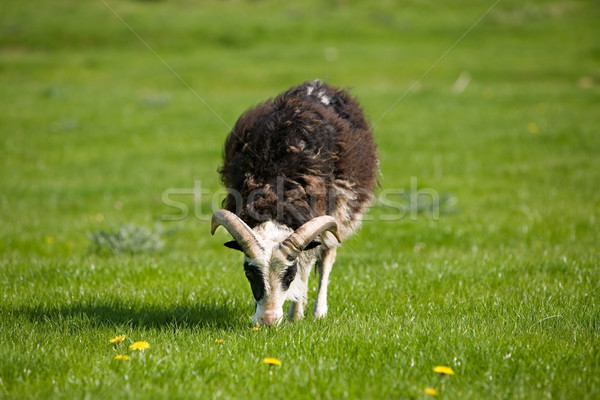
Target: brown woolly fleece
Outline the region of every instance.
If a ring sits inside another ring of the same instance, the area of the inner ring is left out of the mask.
[[[349,228],[363,212],[372,199],[377,180],[376,176],[378,165],[375,145],[370,127],[358,102],[345,91],[317,81],[311,81],[290,89],[277,97],[245,112],[238,120],[233,130],[228,136],[223,153],[224,164],[219,170],[222,181],[229,193],[223,204],[224,208],[235,213],[251,227],[268,220],[276,221],[295,230],[310,219],[323,215],[332,215]]]

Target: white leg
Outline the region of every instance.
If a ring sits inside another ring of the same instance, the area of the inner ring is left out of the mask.
[[[317,268],[319,275],[319,284],[317,296],[313,312],[314,318],[323,318],[327,313],[327,289],[329,277],[331,271],[336,258],[337,248],[328,248],[325,252],[322,257],[317,263]]]
[[[292,301],[290,306],[288,310],[288,319],[291,321],[296,321],[300,320],[304,318],[304,311],[306,307],[307,303],[307,294],[305,291],[303,298],[298,301]],[[299,268],[300,272],[300,278],[304,282],[307,292],[308,290],[308,281],[310,273],[310,266],[307,268]]]
[[[291,321],[297,321],[303,319],[304,315],[304,310],[308,301],[304,297],[303,299],[297,302],[296,301],[292,301],[288,311],[288,319]]]

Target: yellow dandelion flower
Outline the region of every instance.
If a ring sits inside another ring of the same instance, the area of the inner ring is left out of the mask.
[[[119,354],[114,357],[115,360],[122,360],[126,361],[130,359],[131,358],[127,355],[123,355]]]
[[[224,343],[224,339],[215,339],[215,343]]]
[[[119,343],[123,341],[126,337],[127,336],[123,334],[123,335],[118,336],[113,338],[114,339],[109,340],[109,343],[112,344]]]
[[[528,131],[532,134],[536,134],[539,132],[539,128],[537,124],[534,122],[529,122],[527,126]]]
[[[150,345],[148,342],[144,341],[137,341],[130,345],[129,348],[132,350],[138,350],[142,351],[150,347]]]
[[[45,236],[45,238],[44,239],[47,244],[53,244],[55,240],[52,236]]]
[[[454,371],[449,367],[443,366],[437,366],[433,368],[434,373],[435,372],[444,375],[454,375]]]
[[[260,329],[260,327],[258,326],[256,326],[250,329],[253,331],[259,331]]]
[[[434,396],[436,396],[440,393],[435,389],[430,387],[426,387],[424,390],[425,393]]]
[[[264,363],[269,365],[271,366],[275,365],[280,366],[281,364],[281,363],[278,359],[270,357],[269,358],[265,358],[263,361]]]

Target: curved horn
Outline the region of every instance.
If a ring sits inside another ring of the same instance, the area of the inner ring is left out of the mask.
[[[249,257],[255,259],[265,252],[260,244],[256,236],[249,226],[236,215],[230,211],[222,209],[214,212],[211,223],[211,235],[213,235],[217,228],[221,225],[226,229]]]
[[[319,216],[305,223],[280,244],[280,250],[286,258],[287,260],[292,261],[303,251],[306,246],[325,231],[330,231],[340,243],[342,241],[338,233],[336,220],[330,216]]]

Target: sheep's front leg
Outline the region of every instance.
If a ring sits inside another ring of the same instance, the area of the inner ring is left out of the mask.
[[[288,311],[288,319],[291,321],[296,321],[301,320],[304,316],[304,310],[306,306],[307,302],[306,298],[301,299],[303,300],[297,301],[292,301]]]
[[[329,276],[336,258],[337,248],[330,248],[325,251],[322,257],[317,263],[317,269],[319,276],[319,284],[317,296],[313,312],[314,318],[323,318],[327,313],[327,289],[329,278]]]
[[[308,280],[310,273],[310,267],[306,268],[300,268],[300,278],[304,284],[305,288],[305,292],[303,296],[300,300],[296,301],[292,301],[290,306],[288,310],[288,320],[292,321],[296,321],[300,320],[304,318],[304,311],[306,307],[307,303]]]

